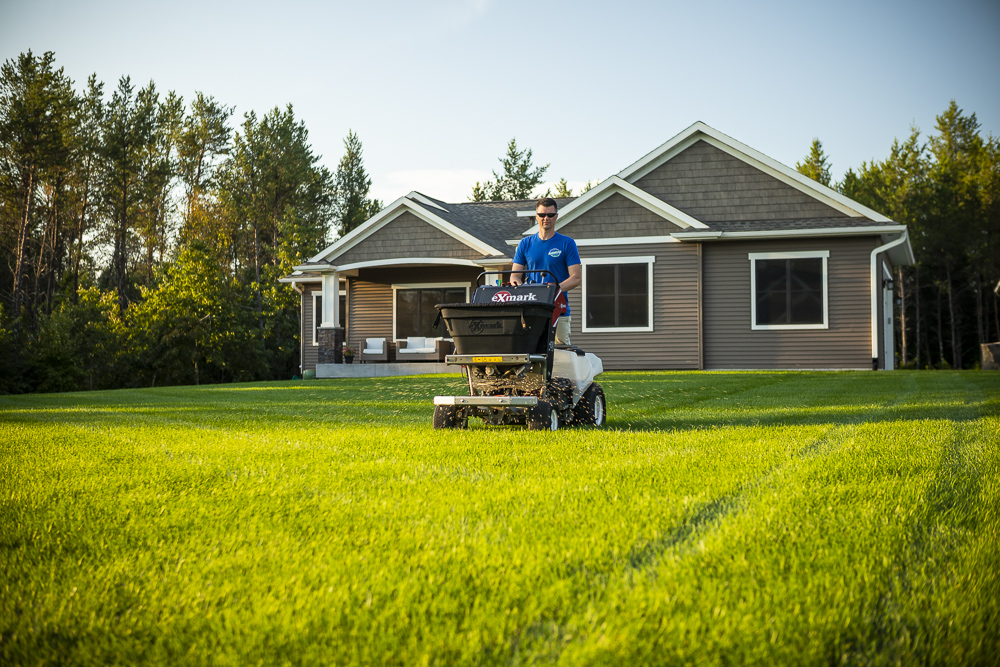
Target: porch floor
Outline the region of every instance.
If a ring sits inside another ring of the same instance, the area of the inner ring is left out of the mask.
[[[342,378],[356,378],[402,376],[429,374],[461,374],[460,367],[447,365],[443,363],[427,362],[411,362],[407,363],[371,363],[363,364],[359,363],[345,364],[316,364],[316,375],[317,379]]]

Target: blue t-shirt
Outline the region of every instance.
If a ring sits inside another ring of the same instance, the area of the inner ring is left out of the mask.
[[[577,247],[575,241],[569,237],[556,232],[554,236],[547,240],[541,240],[537,233],[522,239],[517,246],[513,262],[525,266],[527,270],[547,270],[556,276],[559,284],[570,277],[568,267],[581,263]],[[552,282],[552,277],[544,274],[534,274],[526,273],[523,277],[525,282]],[[567,315],[571,314],[567,308]]]

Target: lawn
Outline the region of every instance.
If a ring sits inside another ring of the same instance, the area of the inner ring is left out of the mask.
[[[431,429],[432,396],[463,391],[461,380],[449,376],[210,386],[0,398],[0,664],[568,664],[996,664],[1000,653],[1000,373],[970,372],[861,373],[607,373],[600,377],[609,403],[607,428],[537,432],[472,424],[468,432]]]

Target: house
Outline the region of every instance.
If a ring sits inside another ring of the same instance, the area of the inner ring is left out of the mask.
[[[583,284],[570,293],[573,343],[602,357],[606,369],[893,369],[893,268],[915,261],[905,227],[706,125],[698,122],[578,198],[560,200],[557,230],[577,240],[583,265]],[[442,324],[434,330],[435,303],[467,301],[481,271],[509,269],[518,239],[535,232],[534,200],[452,204],[412,191],[281,279],[302,291],[302,363],[323,378],[323,365],[338,362],[341,340],[356,348],[367,337],[384,337],[394,345],[408,336],[447,337]]]

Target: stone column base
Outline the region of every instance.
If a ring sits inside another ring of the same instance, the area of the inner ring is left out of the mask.
[[[333,327],[327,328],[321,327],[317,329],[318,355],[318,364],[343,364],[342,349],[345,336],[345,332],[343,327]]]

